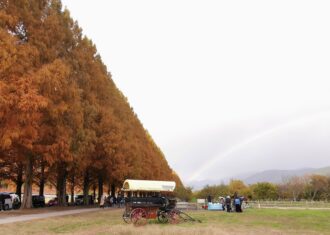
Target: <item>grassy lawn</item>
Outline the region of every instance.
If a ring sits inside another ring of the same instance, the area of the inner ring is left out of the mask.
[[[148,234],[208,234],[330,234],[330,210],[290,210],[268,209],[247,209],[243,214],[219,212],[199,211],[192,211],[188,213],[194,217],[203,221],[200,223],[185,223],[177,225],[165,224],[159,224],[155,221],[149,221],[149,224],[143,227],[136,227],[124,223],[121,218],[122,210],[109,210],[105,209],[104,211],[87,213],[76,215],[51,218],[28,222],[23,222],[12,224],[1,225],[0,230],[1,234],[99,234],[137,234],[141,235]]]

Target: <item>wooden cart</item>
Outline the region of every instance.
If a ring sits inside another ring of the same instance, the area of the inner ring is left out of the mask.
[[[125,201],[125,210],[123,214],[123,218],[126,223],[132,223],[137,226],[145,225],[148,219],[158,219],[159,222],[164,223],[173,223],[171,224],[179,223],[183,218],[179,210],[175,209],[176,201],[173,197],[173,192],[175,188],[175,182],[171,181],[161,181],[139,180],[126,180],[123,185],[122,191],[126,194]]]

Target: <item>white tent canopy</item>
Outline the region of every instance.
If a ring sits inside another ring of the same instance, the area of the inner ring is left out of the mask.
[[[134,180],[128,179],[124,181],[123,186],[123,191],[140,191],[159,192],[173,192],[175,188],[176,184],[174,181],[164,181],[144,180]]]

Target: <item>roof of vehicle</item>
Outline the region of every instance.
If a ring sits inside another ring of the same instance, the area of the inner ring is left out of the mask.
[[[11,198],[10,194],[6,193],[0,193],[0,198],[1,200],[10,198],[11,200]]]
[[[136,180],[128,179],[124,181],[122,190],[125,191],[139,191],[158,192],[173,192],[175,188],[176,184],[174,181],[165,181],[145,180]]]

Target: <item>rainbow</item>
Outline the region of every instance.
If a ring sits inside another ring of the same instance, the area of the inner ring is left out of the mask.
[[[330,111],[326,111],[328,112],[324,112],[306,116],[291,120],[285,123],[268,129],[258,133],[245,139],[237,144],[234,145],[225,150],[220,152],[213,157],[203,165],[196,171],[192,175],[188,180],[188,182],[194,181],[199,179],[201,175],[215,165],[219,161],[229,156],[235,152],[261,139],[265,138],[283,131],[294,127],[308,124],[319,120],[323,118],[330,118]]]

